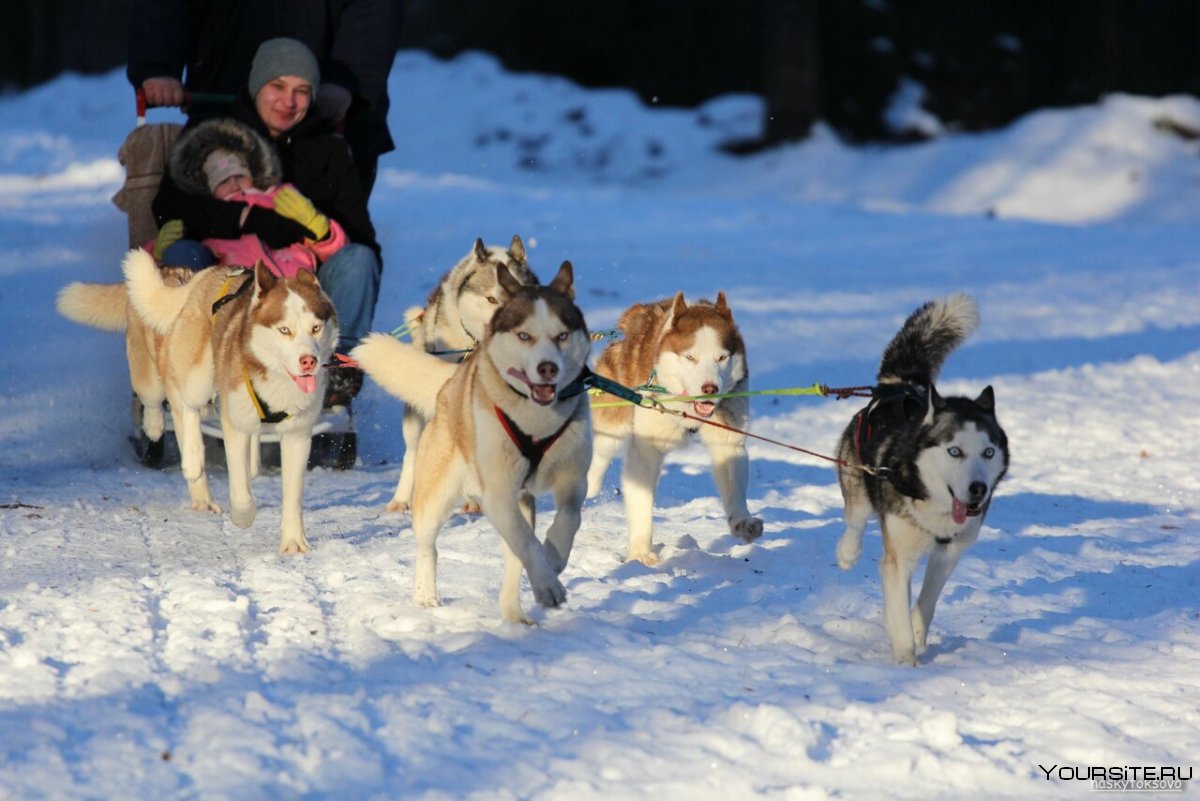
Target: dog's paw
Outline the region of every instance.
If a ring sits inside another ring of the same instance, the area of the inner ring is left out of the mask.
[[[143,419],[143,430],[149,440],[156,442],[160,441],[165,431],[165,421],[160,414],[157,419],[153,419],[148,416]]]
[[[910,649],[908,650],[893,650],[893,656],[896,662],[901,665],[913,667],[918,666],[918,661],[914,650]]]
[[[658,566],[660,562],[659,557],[651,551],[639,552],[630,551],[625,560],[627,562],[639,562],[647,567],[653,568]]]
[[[763,529],[763,522],[760,518],[750,517],[734,521],[731,520],[730,526],[731,532],[734,536],[746,542],[751,542],[757,539],[762,535]]]
[[[556,577],[551,576],[546,582],[540,585],[532,585],[536,602],[545,607],[557,607],[566,601],[566,589]]]
[[[530,626],[536,625],[535,621],[526,615],[521,608],[519,603],[510,606],[502,605],[501,613],[504,620],[511,623],[515,623]]]
[[[211,499],[199,499],[191,501],[191,509],[202,512],[211,512],[217,514],[221,514],[222,508]]]
[[[279,551],[282,554],[298,554],[307,553],[310,547],[305,537],[302,534],[298,539],[294,538],[282,538]]]
[[[257,506],[252,503],[246,506],[231,506],[230,513],[230,519],[238,528],[249,528],[253,523],[257,514]]]
[[[848,570],[852,568],[857,562],[861,556],[862,550],[862,545],[861,540],[844,537],[839,542],[836,551],[838,564],[841,569]]]
[[[399,501],[394,499],[388,503],[385,508],[387,512],[391,512],[404,513],[410,511],[410,504],[406,501]]]
[[[438,607],[440,603],[436,588],[430,587],[420,584],[415,584],[412,596],[414,602],[423,607],[429,608]]]

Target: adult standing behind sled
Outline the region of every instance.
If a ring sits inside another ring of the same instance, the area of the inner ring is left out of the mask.
[[[351,241],[318,268],[317,275],[338,314],[341,333],[339,348],[348,352],[371,328],[382,268],[373,225],[368,212],[365,198],[346,141],[332,133],[321,119],[309,116],[314,90],[321,78],[313,52],[297,40],[283,38],[264,41],[254,57],[246,87],[230,109],[230,116],[254,129],[274,145],[282,166],[282,179],[294,185],[320,212],[339,223]],[[269,248],[280,249],[316,236],[308,227],[273,210],[182,191],[167,172],[151,207],[159,225],[182,219],[188,239],[175,244],[175,249],[193,248],[202,264],[207,251],[194,239],[231,239],[253,233]],[[329,404],[338,403],[356,395],[362,383],[362,371],[341,368],[331,376]],[[183,136],[196,125],[189,121]],[[168,259],[177,263],[190,263],[185,259]]]
[[[194,95],[237,95],[242,89],[257,47],[269,38],[286,37],[303,41],[318,58],[324,82],[318,85],[315,114],[331,124],[344,123],[343,133],[352,150],[365,195],[369,196],[373,187],[379,157],[395,148],[386,122],[390,102],[387,83],[399,42],[403,8],[402,0],[202,0],[132,0],[127,76],[134,87],[144,89],[151,105],[178,106],[184,102],[184,89]],[[227,114],[228,104],[195,99],[188,108],[189,119],[197,121]]]

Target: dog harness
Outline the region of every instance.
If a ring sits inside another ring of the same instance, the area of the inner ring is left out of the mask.
[[[898,419],[907,419],[911,414],[921,410],[928,402],[927,395],[923,388],[906,384],[888,384],[874,387],[872,391],[872,400],[855,417],[855,449],[859,464],[865,464],[864,453],[864,445],[870,443],[877,433],[895,424]]]
[[[532,437],[522,430],[498,405],[494,404],[493,408],[503,428],[520,453],[530,464],[522,483],[522,487],[533,476],[545,455],[565,431],[574,418],[570,416],[559,429],[549,436],[539,440]]]
[[[244,366],[243,371],[244,384],[252,403],[261,422],[270,424],[279,423],[285,420],[290,416],[287,412],[279,411],[271,411],[263,402],[254,389],[251,380],[248,370]]]
[[[238,270],[228,274],[220,289],[218,297],[211,307],[211,313],[214,318],[225,305],[243,294],[249,289],[254,277],[253,272],[248,270]],[[230,294],[229,289],[234,280],[240,276],[246,276],[246,279],[237,290]]]
[[[217,300],[212,305],[211,314],[215,318],[220,309],[247,291],[252,283],[254,276],[253,271],[243,270],[229,273],[221,287]],[[290,416],[287,412],[271,411],[263,402],[254,389],[248,370],[243,366],[243,375],[244,385],[254,408],[261,422],[272,424],[284,421]],[[236,278],[246,275],[246,280],[232,293],[228,292],[230,287]]]

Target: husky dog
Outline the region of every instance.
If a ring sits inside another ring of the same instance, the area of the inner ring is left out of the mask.
[[[933,386],[944,360],[978,327],[978,307],[967,295],[955,295],[929,302],[913,313],[883,353],[874,400],[854,417],[840,439],[838,476],[844,501],[846,529],[837,547],[838,564],[845,570],[853,566],[861,555],[864,529],[872,512],[879,516],[885,552],[880,563],[884,619],[896,661],[913,666],[923,650],[938,597],[963,552],[976,541],[995,488],[1007,469],[1009,458],[1006,435],[996,419],[993,389],[988,385],[977,398],[941,397]],[[929,560],[916,606],[911,608],[911,576],[920,558],[928,552]]]
[[[626,440],[630,441],[623,468],[622,484],[630,535],[627,560],[637,560],[651,567],[659,561],[652,549],[652,517],[654,496],[666,454],[684,444],[690,435],[698,433],[710,451],[715,479],[732,535],[749,542],[762,535],[762,521],[749,513],[746,502],[749,466],[744,435],[644,407],[616,404],[612,395],[602,395],[594,412],[595,440],[593,460],[588,473],[588,496],[592,497],[599,493],[607,467]],[[704,301],[688,306],[681,291],[671,300],[634,305],[623,313],[618,325],[625,336],[602,351],[595,372],[632,388],[648,384],[660,386],[666,395],[688,396],[743,392],[749,389],[748,369],[743,341],[723,293],[718,293],[715,304]],[[687,402],[666,402],[666,407],[685,411],[695,417],[744,430],[750,417],[747,397]],[[652,397],[663,392],[646,391]]]
[[[508,248],[484,245],[482,239],[476,239],[471,251],[443,276],[423,307],[412,307],[404,315],[412,330],[413,345],[456,363],[482,339],[487,325],[496,310],[507,298],[507,292],[497,281],[497,265],[505,265],[519,284],[537,284],[537,279],[530,270],[521,238],[515,234]],[[395,494],[385,508],[389,511],[407,511],[412,497],[415,455],[425,419],[407,403],[403,412],[402,429],[406,449]]]
[[[367,374],[430,421],[416,448],[412,522],[417,545],[413,598],[425,607],[439,604],[436,583],[436,537],[457,504],[465,500],[481,501],[484,512],[501,535],[505,556],[505,571],[499,606],[505,620],[528,623],[519,601],[520,577],[524,568],[538,604],[555,607],[565,601],[565,591],[557,576],[566,565],[579,524],[591,451],[590,404],[581,384],[591,342],[582,313],[573,302],[573,269],[566,261],[548,286],[523,286],[502,265],[497,268],[498,281],[509,299],[494,314],[480,345],[457,366],[384,334],[371,335],[351,352]],[[552,491],[557,510],[543,546],[534,533],[535,494]]]
[[[61,315],[75,322],[103,330],[125,332],[127,360],[131,385],[137,397],[137,424],[145,434],[146,440],[139,444],[139,455],[143,465],[158,467],[163,455],[163,437],[165,429],[165,417],[162,406],[166,393],[155,355],[162,346],[163,336],[143,322],[128,302],[127,289],[125,283],[103,284],[75,282],[63,288],[57,298],[56,308]],[[169,286],[183,286],[194,274],[194,270],[184,267],[162,267],[161,280]]]
[[[319,413],[327,378],[322,368],[332,355],[338,335],[336,312],[312,273],[302,270],[293,278],[278,278],[260,263],[253,272],[214,267],[198,272],[185,286],[173,287],[166,285],[150,253],[135,249],[126,256],[123,266],[131,305],[143,321],[163,337],[156,359],[176,428],[183,473],[188,482],[192,509],[220,512],[208,489],[200,424],[202,413],[214,395],[218,398],[229,479],[231,521],[243,529],[253,523],[257,510],[249,484],[258,467],[254,442],[265,424],[274,424],[279,434],[283,493],[280,552],[289,553],[308,551],[302,517],[303,482],[311,443],[312,427]]]

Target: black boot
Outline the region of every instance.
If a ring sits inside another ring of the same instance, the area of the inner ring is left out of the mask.
[[[323,405],[326,409],[335,406],[348,406],[350,402],[360,391],[363,383],[364,374],[361,369],[353,367],[332,368],[324,399]]]

